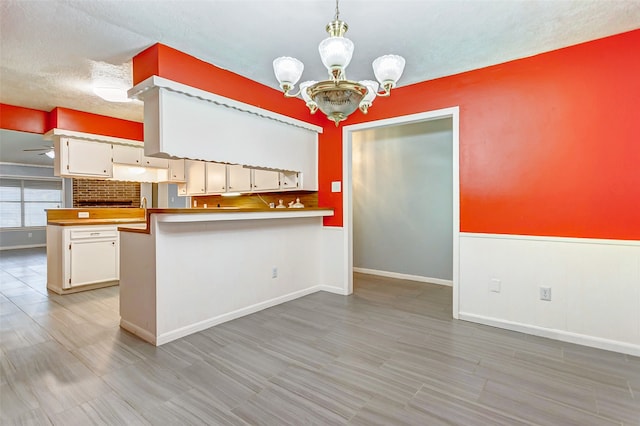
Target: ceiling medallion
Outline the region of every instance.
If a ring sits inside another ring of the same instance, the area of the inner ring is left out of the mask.
[[[278,57],[273,62],[273,66],[276,77],[286,97],[296,97],[301,94],[312,115],[319,109],[337,126],[358,108],[366,114],[376,96],[389,96],[392,89],[402,74],[405,64],[405,59],[397,55],[384,55],[374,60],[372,65],[377,81],[365,80],[357,82],[346,79],[345,69],[349,64],[353,55],[354,45],[352,41],[343,36],[349,28],[346,23],[339,20],[338,0],[336,0],[336,11],[334,20],[326,25],[326,29],[329,37],[320,42],[318,49],[323,63],[328,71],[330,79],[318,82],[314,81],[305,81],[300,84],[300,89],[298,93],[292,93],[294,87],[300,78],[304,69],[303,63],[297,59],[290,57]],[[384,91],[378,92],[379,84]]]

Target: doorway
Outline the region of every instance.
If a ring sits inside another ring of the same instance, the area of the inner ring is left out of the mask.
[[[459,181],[459,106],[439,110],[365,123],[343,127],[343,196],[344,222],[345,272],[344,281],[348,286],[348,294],[353,291],[354,234],[354,222],[353,218],[354,204],[354,179],[353,172],[354,150],[354,134],[365,130],[380,129],[392,126],[399,126],[443,119],[450,119],[451,126],[452,176],[452,184],[453,192],[451,201],[452,229],[451,259],[452,257],[453,317],[458,319],[459,269],[459,235],[460,229],[459,210],[460,206]]]

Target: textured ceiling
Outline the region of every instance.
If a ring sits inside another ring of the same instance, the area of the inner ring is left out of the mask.
[[[0,102],[48,111],[58,106],[138,121],[142,121],[142,104],[136,102],[125,104],[107,103],[93,94],[91,85],[108,82],[131,86],[131,58],[157,41],[277,89],[271,63],[276,56],[293,56],[305,62],[304,80],[326,78],[316,46],[326,35],[323,27],[334,17],[334,0],[244,0],[154,1],[0,0]],[[350,79],[374,79],[370,63],[380,54],[393,53],[405,56],[407,64],[400,86],[458,73],[640,28],[640,0],[499,0],[429,0],[341,0],[340,5],[341,18],[349,24],[348,36],[357,46],[348,73]]]

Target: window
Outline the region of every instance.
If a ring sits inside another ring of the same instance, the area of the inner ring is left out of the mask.
[[[10,178],[0,178],[0,228],[13,228],[46,226],[46,214],[45,209],[58,208],[62,206],[62,180],[57,179],[45,180]]]

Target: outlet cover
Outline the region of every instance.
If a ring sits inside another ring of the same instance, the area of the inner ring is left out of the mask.
[[[78,212],[77,214],[78,218],[88,218],[90,217],[89,212]]]
[[[335,192],[333,193],[339,192],[337,193],[341,192],[341,181],[332,181],[331,184],[331,192]]]
[[[551,288],[549,287],[540,287],[540,300],[547,301],[551,301]]]
[[[491,292],[500,293],[501,289],[501,280],[499,279],[492,278],[489,283],[489,291]]]

